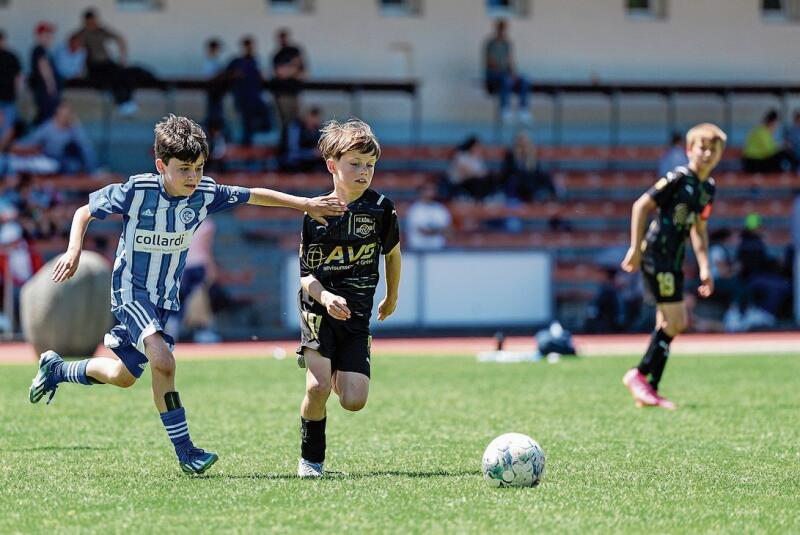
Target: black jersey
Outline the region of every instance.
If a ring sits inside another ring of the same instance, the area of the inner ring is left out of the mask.
[[[354,316],[369,318],[373,305],[373,299],[379,279],[379,255],[389,253],[399,242],[399,225],[394,205],[389,199],[371,189],[367,189],[362,196],[348,205],[348,211],[341,216],[327,218],[328,226],[321,225],[306,214],[303,223],[300,255],[300,268],[301,276],[313,275],[329,291],[346,299],[349,308]],[[325,309],[301,289],[300,302],[303,309],[318,313]]]
[[[691,228],[698,218],[706,219],[710,216],[715,190],[715,181],[710,177],[701,182],[694,173],[687,168],[679,166],[661,178],[647,192],[653,199],[658,207],[657,216],[651,223],[644,240],[645,248],[644,254],[656,263],[672,270],[680,270],[685,256],[685,242]]]

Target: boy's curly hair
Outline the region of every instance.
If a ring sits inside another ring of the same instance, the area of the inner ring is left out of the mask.
[[[378,159],[381,154],[381,149],[378,141],[370,126],[361,120],[354,118],[342,123],[333,120],[328,122],[321,128],[321,136],[318,143],[318,147],[324,159],[332,158],[339,159],[345,153],[352,150],[365,154],[372,154]]]
[[[201,156],[207,160],[209,151],[208,142],[205,134],[201,127],[189,118],[169,114],[156,124],[154,130],[155,134],[154,149],[155,157],[161,159],[167,165],[172,157],[185,162],[194,162]]]

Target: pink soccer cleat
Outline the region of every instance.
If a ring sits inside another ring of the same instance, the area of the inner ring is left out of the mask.
[[[675,410],[678,408],[675,403],[659,395],[656,390],[655,394],[657,401],[657,406],[669,410]]]
[[[623,377],[622,382],[628,389],[633,397],[637,407],[648,406],[659,406],[658,397],[642,373],[636,368],[631,368]]]

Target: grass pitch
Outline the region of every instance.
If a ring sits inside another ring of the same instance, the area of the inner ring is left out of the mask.
[[[392,357],[375,355],[369,404],[361,413],[347,413],[331,398],[329,405],[327,469],[341,473],[317,482],[294,478],[299,448],[299,405],[303,392],[303,375],[291,360],[180,361],[178,383],[196,445],[218,452],[221,460],[203,477],[181,475],[171,447],[153,407],[147,379],[127,391],[107,386],[61,385],[52,406],[30,405],[26,393],[36,366],[0,365],[0,532],[199,532],[564,533],[800,533],[800,400],[798,356],[672,357],[663,382],[664,393],[682,405],[677,412],[635,408],[619,379],[636,358],[588,358],[556,364],[479,364],[471,357]],[[483,449],[494,436],[511,431],[526,433],[538,440],[548,455],[544,483],[536,489],[490,489],[482,480],[479,466]]]

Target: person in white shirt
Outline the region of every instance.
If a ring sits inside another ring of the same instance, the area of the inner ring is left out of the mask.
[[[439,250],[445,248],[452,221],[452,217],[447,207],[436,200],[437,189],[434,183],[425,183],[420,190],[420,198],[410,206],[405,218],[406,222],[408,246],[411,250],[426,251]]]

